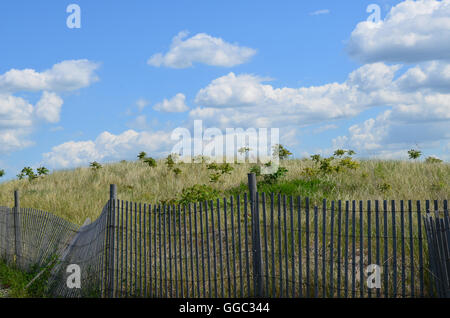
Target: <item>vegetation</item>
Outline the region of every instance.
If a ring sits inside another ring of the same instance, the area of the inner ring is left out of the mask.
[[[151,157],[147,157],[149,158],[144,158],[143,161],[145,163],[150,167],[156,167],[157,165],[157,163],[155,159]]]
[[[46,285],[48,280],[49,272],[48,270],[38,278],[27,288],[26,287],[36,275],[41,270],[36,267],[29,272],[25,272],[18,269],[12,265],[8,265],[0,259],[0,298],[5,297],[20,298],[31,297],[35,298],[40,297],[46,297]]]
[[[444,161],[440,159],[435,157],[428,157],[425,162],[431,164],[436,164],[441,163]]]
[[[102,167],[102,165],[95,161],[93,162],[91,162],[90,165],[91,169],[95,171],[97,171],[101,169]]]
[[[258,176],[258,191],[306,196],[310,197],[311,201],[318,204],[324,198],[331,200],[376,200],[389,199],[404,200],[447,199],[450,192],[450,164],[430,159],[425,161],[363,160],[353,160],[354,151],[348,150],[336,150],[332,156],[326,157],[315,155],[310,158],[298,159],[284,159],[280,161],[280,167],[271,175],[261,175],[261,167],[250,163],[234,164],[224,164],[208,163],[208,158],[202,156],[194,159],[197,164],[178,163],[174,154],[160,160],[145,157],[137,161],[122,161],[103,165],[93,161],[90,166],[71,170],[56,171],[42,178],[34,178],[35,173],[31,170],[26,169],[21,172],[22,178],[0,183],[0,205],[13,206],[13,193],[15,188],[21,191],[21,205],[51,212],[79,225],[88,217],[95,221],[109,197],[109,184],[118,184],[118,198],[125,200],[152,204],[160,202],[183,203],[247,192],[247,174],[254,171]],[[287,156],[288,150],[281,146],[277,149]],[[26,175],[35,181],[29,182],[24,178]]]
[[[419,158],[422,154],[422,152],[418,150],[412,149],[409,151],[408,152],[409,158],[415,160]]]

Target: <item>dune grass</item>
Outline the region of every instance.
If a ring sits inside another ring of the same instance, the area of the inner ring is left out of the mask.
[[[17,188],[20,192],[21,206],[48,211],[79,225],[88,217],[95,221],[109,197],[109,184],[117,184],[119,199],[145,203],[171,202],[179,200],[183,189],[199,184],[206,184],[217,190],[221,196],[242,193],[246,190],[247,174],[253,164],[232,164],[234,170],[229,174],[224,174],[217,183],[210,183],[211,171],[207,169],[207,164],[175,164],[182,171],[178,176],[160,160],[157,167],[151,167],[140,161],[105,164],[101,169],[96,170],[86,167],[69,170],[56,171],[47,176],[41,177],[30,182],[26,179],[9,181],[0,183],[0,206],[13,206],[14,199],[13,192]],[[311,177],[304,176],[305,168],[313,167],[313,161],[308,159],[284,160],[280,165],[288,169],[287,175],[276,184],[259,184],[259,192],[278,192],[289,195],[309,196],[313,203],[319,204],[323,198],[330,200],[380,200],[384,199],[407,200],[446,200],[450,191],[450,163],[431,164],[422,162],[400,161],[361,160],[359,169]]]

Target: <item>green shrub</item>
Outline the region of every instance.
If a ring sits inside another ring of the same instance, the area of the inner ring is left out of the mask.
[[[183,171],[179,168],[174,168],[173,171],[176,176],[179,176],[182,172]]]
[[[102,168],[102,165],[99,163],[95,161],[93,162],[91,162],[90,165],[91,169],[95,171],[97,171]]]
[[[282,145],[280,144],[278,144],[273,147],[273,156],[279,156],[277,157],[281,160],[284,160],[288,158],[288,157],[292,155],[293,154]]]
[[[198,184],[191,187],[182,189],[181,198],[179,201],[180,204],[184,204],[186,205],[190,203],[203,202],[213,200],[219,198],[220,192],[210,186],[203,184]]]
[[[31,167],[24,167],[20,173],[20,174],[17,175],[18,179],[21,180],[25,177],[28,177],[28,179],[30,182],[39,177],[36,175]]]
[[[149,167],[156,167],[157,165],[157,163],[155,159],[151,157],[149,157],[144,159],[143,158],[143,162],[147,164],[148,164]]]
[[[422,154],[422,152],[418,150],[412,149],[408,151],[409,158],[414,160],[419,158]]]
[[[429,164],[434,164],[441,163],[444,161],[438,158],[434,157],[431,157],[431,156],[427,158],[425,162]]]
[[[139,153],[137,157],[139,160],[143,160],[145,159],[147,155],[146,152],[143,151]]]
[[[279,167],[277,171],[275,173],[271,174],[267,174],[263,175],[263,182],[267,184],[274,184],[276,183],[287,174],[288,171],[289,170],[283,167]]]
[[[166,159],[166,164],[169,169],[172,169],[174,167],[175,163],[175,162],[173,158],[172,154],[170,154]]]
[[[37,172],[39,176],[43,176],[48,175],[49,171],[46,167],[42,166],[42,167],[37,168]]]

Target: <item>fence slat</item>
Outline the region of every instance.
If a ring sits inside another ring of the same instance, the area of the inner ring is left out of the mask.
[[[231,229],[231,236],[232,240],[231,244],[232,248],[232,255],[233,275],[233,297],[237,299],[237,293],[236,262],[236,256],[235,239],[235,235],[234,214],[234,203],[233,196],[231,196],[230,199],[230,209]],[[214,261],[215,263],[215,259],[214,257]]]
[[[210,202],[211,219],[212,229],[213,255],[213,268],[214,274],[213,272],[214,278],[214,295],[217,299],[218,295],[218,289],[217,282],[218,284],[217,273],[216,254],[216,243],[214,215],[214,204],[212,200]]]
[[[221,200],[217,199],[217,207],[218,227],[218,231],[219,239],[218,237],[219,243],[219,262],[220,266],[221,290],[221,297],[223,298],[225,297],[224,288],[224,273],[223,266],[222,245],[222,241],[221,222],[220,205],[220,201]],[[239,251],[241,254],[240,239],[240,221],[239,224]],[[242,298],[242,291],[243,287],[241,283],[241,296]],[[241,281],[242,283],[242,269],[241,271]],[[240,267],[241,270],[242,265],[242,261]]]
[[[389,291],[388,276],[389,275],[388,268],[388,260],[389,262],[388,253],[388,221],[387,202],[385,199],[383,202],[383,210],[384,232],[383,240],[384,244],[384,292],[384,296],[386,299],[389,295]]]
[[[302,237],[301,206],[301,198],[299,195],[297,198],[297,211],[298,217],[297,215],[298,223],[298,246],[299,252],[298,261],[299,281],[299,297],[303,297],[303,280],[302,269],[303,271],[302,264],[303,266],[302,257]]]
[[[416,206],[417,204],[417,212],[418,232],[419,256],[419,273],[420,293],[420,297],[423,298],[424,296],[424,278],[423,257],[423,253],[422,232],[422,227],[421,210],[421,206],[420,201],[417,201]]]
[[[392,281],[393,293],[393,297],[397,297],[397,244],[396,223],[396,208],[395,201],[393,200],[391,201],[392,217],[392,241],[393,265],[392,263],[393,271],[393,277]]]
[[[212,294],[211,277],[211,273],[210,254],[210,249],[209,230],[208,211],[208,202],[206,201],[204,202],[205,206],[205,219],[206,239],[207,262],[208,274],[208,296],[210,299]]]
[[[306,218],[305,222],[306,229],[305,227],[305,232],[306,238],[305,236],[306,244],[305,248],[306,250],[306,297],[311,297],[310,286],[310,235],[309,224],[310,226],[309,217],[309,198],[306,198],[305,205],[305,218]]]
[[[346,201],[345,204],[345,252],[344,259],[345,257],[344,274],[344,281],[345,279],[344,288],[344,292],[345,298],[348,298],[348,287],[349,283],[348,278],[348,257],[349,237],[349,201]]]

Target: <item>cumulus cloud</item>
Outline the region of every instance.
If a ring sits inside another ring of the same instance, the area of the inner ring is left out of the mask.
[[[34,123],[38,120],[42,120],[50,123],[55,123],[59,121],[61,108],[63,104],[63,100],[55,92],[76,90],[90,85],[98,79],[94,72],[98,67],[98,65],[87,60],[69,60],[56,64],[50,69],[42,72],[38,72],[32,69],[26,69],[22,70],[12,69],[0,76],[0,153],[9,152],[24,148],[32,144],[32,142],[26,139],[33,130]],[[28,101],[21,97],[14,96],[15,93],[22,92],[37,92],[42,90],[42,95],[39,101],[34,106]]]
[[[158,53],[153,55],[148,61],[149,65],[157,67],[164,66],[172,68],[186,68],[190,67],[195,63],[201,63],[213,66],[231,67],[248,62],[252,56],[256,54],[256,50],[249,48],[226,42],[223,39],[214,37],[204,33],[199,33],[187,39],[188,32],[183,31],[173,38],[169,51],[166,53]]]
[[[184,94],[180,93],[177,93],[173,98],[169,99],[165,99],[161,102],[156,104],[153,108],[153,109],[158,111],[174,113],[179,112],[184,112],[188,110],[189,109],[187,105],[185,104],[185,100],[186,98]]]
[[[55,123],[59,122],[60,118],[60,113],[63,101],[59,96],[54,93],[50,93],[46,91],[44,91],[41,98],[38,102],[35,107],[36,116],[45,120],[51,123]]]
[[[350,74],[346,82],[340,83],[332,83],[319,86],[292,88],[287,87],[277,88],[264,83],[266,79],[253,75],[246,74],[238,75],[232,73],[212,81],[209,85],[198,92],[195,101],[198,107],[190,111],[190,117],[209,120],[220,126],[237,125],[260,127],[279,127],[287,125],[305,126],[314,123],[335,119],[348,118],[356,115],[365,109],[377,105],[389,104],[399,98],[394,92],[385,91],[392,85],[392,81],[399,66],[388,66],[381,63],[376,63],[361,67]]]
[[[404,1],[391,8],[385,19],[378,22],[366,21],[359,23],[352,33],[347,48],[350,55],[360,61],[367,63],[380,62],[378,61],[412,63],[435,60],[450,60],[450,14],[450,0],[419,0],[417,1]]]
[[[161,131],[155,132],[137,132],[133,130],[128,130],[118,135],[114,135],[106,131],[100,134],[95,140],[79,141],[70,141],[53,147],[51,151],[43,154],[43,162],[51,168],[69,168],[88,164],[93,161],[101,161],[118,160],[130,158],[130,154],[136,153],[139,151],[145,151],[153,154],[167,148],[172,142],[170,138],[170,133]]]
[[[0,94],[0,153],[2,154],[27,147],[32,144],[32,143],[24,138],[28,135],[33,122],[33,106],[24,99],[22,98],[9,95]]]
[[[277,88],[265,83],[266,79],[247,74],[238,75],[231,73],[215,80],[198,92],[195,101],[198,106],[189,112],[191,119],[203,119],[211,125],[222,127],[278,127],[283,128],[307,126],[318,123],[333,128],[328,125],[330,121],[354,117],[364,111],[376,107],[391,107],[388,112],[351,128],[348,136],[341,136],[335,140],[359,150],[381,152],[387,144],[396,151],[400,148],[415,142],[423,142],[428,144],[434,140],[445,140],[450,122],[450,95],[445,86],[448,64],[441,62],[427,62],[410,69],[398,76],[405,66],[400,65],[387,65],[383,63],[376,63],[364,65],[349,74],[347,80],[341,83],[332,83],[314,87],[291,88],[287,87]]]
[[[99,65],[88,60],[83,59],[81,60],[68,60],[56,64],[50,69],[42,72],[38,72],[32,69],[25,69],[21,70],[13,69],[0,76],[0,92],[5,92],[12,93],[22,91],[32,92],[37,91],[67,91],[76,90],[90,85],[99,79],[94,73]]]
[[[424,63],[411,68],[398,79],[398,84],[401,89],[408,91],[427,90],[431,90],[443,93],[450,93],[450,64],[440,61],[434,61],[430,62]]]

